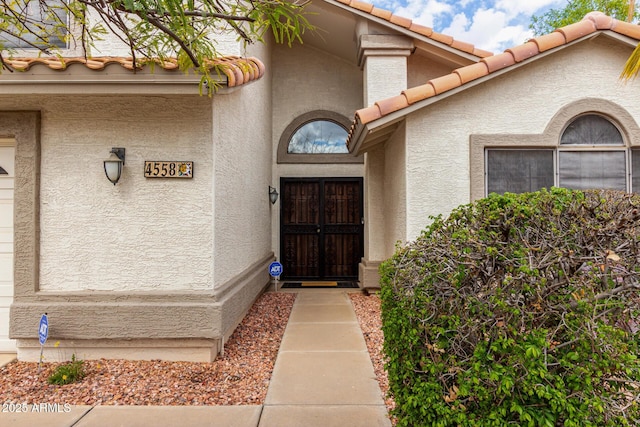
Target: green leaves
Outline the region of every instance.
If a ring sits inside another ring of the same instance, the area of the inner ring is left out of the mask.
[[[637,317],[639,313],[640,227],[636,206],[640,206],[640,196],[607,191],[576,191],[553,189],[534,193],[495,195],[455,209],[449,218],[437,218],[417,241],[401,249],[381,266],[383,327],[391,393],[398,404],[395,414],[400,425],[485,426],[527,425],[536,426],[622,426],[640,423],[637,405],[632,405],[640,375]]]
[[[68,43],[82,48],[88,57],[96,47],[96,42],[102,39],[108,31],[116,35],[127,45],[138,64],[145,59],[162,60],[176,57],[180,69],[185,72],[195,72],[202,75],[202,87],[211,95],[217,87],[216,70],[209,68],[210,61],[224,54],[218,51],[217,40],[231,35],[246,44],[264,40],[266,33],[270,31],[277,43],[301,43],[304,32],[315,30],[306,17],[305,4],[283,0],[260,0],[247,3],[230,0],[217,1],[171,0],[120,0],[101,2],[86,0],[69,0],[66,4],[59,0],[0,0],[0,32],[4,37],[11,36],[10,42],[0,40],[0,50],[9,49],[18,42],[51,54],[57,52]]]

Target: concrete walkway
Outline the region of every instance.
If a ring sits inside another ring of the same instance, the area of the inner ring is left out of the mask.
[[[13,408],[4,405],[0,414],[0,426],[95,427],[135,426],[236,427],[387,427],[391,426],[361,331],[347,293],[337,289],[306,289],[298,293],[279,351],[264,405],[248,406],[97,406],[43,407],[41,412],[33,412],[33,405],[28,407],[29,413],[5,412]],[[0,364],[7,362],[7,356],[0,355]]]

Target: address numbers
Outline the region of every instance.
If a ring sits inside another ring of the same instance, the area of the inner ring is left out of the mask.
[[[147,178],[193,178],[193,161],[145,161],[144,170],[144,176]]]

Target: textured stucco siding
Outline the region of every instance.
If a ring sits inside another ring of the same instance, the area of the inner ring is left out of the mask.
[[[40,280],[38,286],[41,291],[63,292],[91,290],[104,291],[167,291],[212,289],[212,217],[210,191],[212,179],[211,122],[210,99],[197,97],[42,97],[0,98],[0,109],[41,110],[40,227]],[[147,179],[143,177],[144,160],[191,160],[195,162],[193,180],[165,179]],[[105,178],[102,163],[109,155],[109,149],[116,146],[126,148],[126,162],[120,182],[115,187]]]
[[[603,37],[594,40],[566,48],[558,53],[542,58],[527,66],[496,77],[486,83],[458,93],[408,116],[406,125],[407,133],[407,193],[408,239],[414,239],[428,223],[429,216],[449,213],[455,206],[470,202],[470,134],[541,134],[554,116],[566,105],[584,98],[599,98],[611,100],[627,110],[634,118],[640,115],[640,101],[636,94],[635,83],[624,84],[618,77],[631,50]]]
[[[434,61],[433,59],[422,56],[412,55],[407,60],[407,79],[408,87],[413,87],[421,85],[430,80],[451,73],[454,69],[453,67]]]
[[[406,240],[406,176],[405,172],[406,164],[406,148],[404,144],[405,133],[405,129],[401,126],[387,143],[386,148],[387,155],[385,159],[384,200],[384,206],[385,242],[384,246],[386,253],[383,254],[384,259],[390,257],[394,252],[396,243],[399,241],[403,244]]]
[[[285,128],[297,117],[310,111],[319,110],[329,110],[343,115],[352,119],[355,110],[362,107],[362,74],[358,67],[336,57],[308,46],[293,45],[291,48],[279,45],[274,47],[272,67],[273,93],[272,116],[274,125],[272,142],[273,142],[274,153],[280,137]]]
[[[215,170],[214,210],[215,214],[214,261],[214,284],[217,289],[258,260],[271,253],[271,217],[268,187],[271,182],[271,133],[270,110],[271,100],[270,79],[268,75],[242,89],[219,97],[214,97],[212,117],[213,123],[213,143]],[[268,46],[257,46],[252,54],[262,58],[268,58]],[[265,265],[263,285],[269,281]]]

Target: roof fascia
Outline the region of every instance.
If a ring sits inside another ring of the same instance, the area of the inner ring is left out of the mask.
[[[482,58],[476,56],[451,47],[431,39],[429,37],[423,36],[403,27],[394,24],[388,21],[359,10],[334,0],[322,0],[325,2],[360,17],[393,30],[401,34],[419,41],[428,45],[432,46],[445,52],[450,55],[441,55],[446,58],[451,55],[462,58],[464,61],[477,62]]]
[[[12,73],[5,71],[0,79],[0,87],[3,93],[10,94],[196,94],[200,94],[200,76],[193,74],[188,75],[180,72],[144,71],[133,72],[114,68],[110,72],[89,70],[79,65],[70,66],[65,71],[50,70],[43,66],[38,65],[30,70],[22,72],[16,71]],[[220,84],[215,93],[220,94],[228,93],[236,89],[227,87],[227,78],[220,75],[216,80]]]

